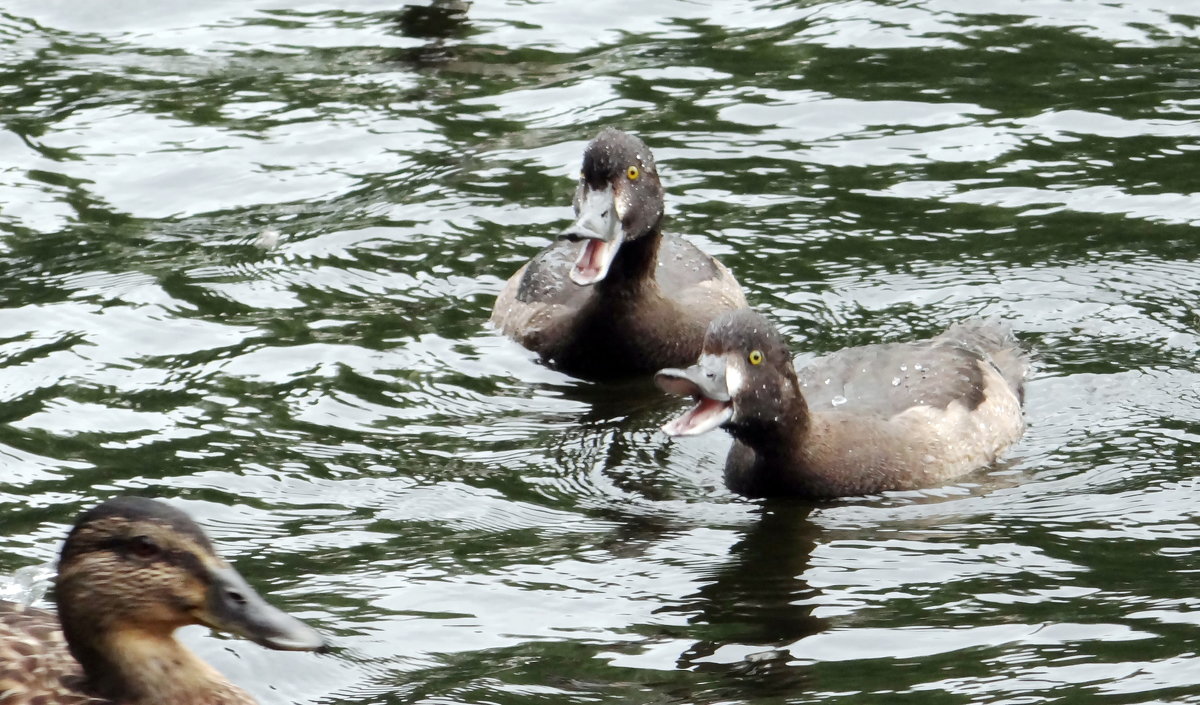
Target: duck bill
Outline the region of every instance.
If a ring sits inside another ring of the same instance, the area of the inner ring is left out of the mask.
[[[724,363],[720,357],[713,355],[704,355],[697,364],[685,369],[663,369],[655,375],[655,383],[665,392],[681,396],[692,396],[696,402],[694,406],[683,414],[662,427],[663,432],[671,436],[691,436],[703,434],[716,428],[729,421],[733,414],[733,404],[726,385]]]
[[[604,189],[592,189],[583,185],[577,220],[560,234],[558,238],[574,241],[582,241],[583,245],[568,277],[581,287],[594,284],[604,279],[625,237],[616,209],[613,186],[609,184]]]
[[[202,623],[212,628],[236,634],[269,648],[281,650],[304,651],[318,650],[325,646],[325,640],[308,625],[269,604],[232,568],[213,569],[204,607],[194,616]]]

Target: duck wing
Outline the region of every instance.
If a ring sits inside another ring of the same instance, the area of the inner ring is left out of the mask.
[[[1023,402],[1024,382],[1031,366],[1030,355],[1021,345],[1007,324],[994,320],[969,319],[955,324],[933,340],[941,344],[957,346],[974,351],[981,356],[989,359],[1016,394]]]
[[[675,235],[665,234],[659,249],[656,279],[664,297],[675,302],[682,315],[695,319],[702,329],[707,327],[710,320],[719,312],[746,307],[747,303],[740,286],[730,271],[720,262],[683,238]]]
[[[957,400],[969,410],[976,408],[986,397],[984,368],[981,363],[994,366],[1020,399],[1028,359],[1007,328],[983,322],[957,325],[933,339],[908,343],[877,344],[846,349],[818,359],[798,373],[804,396],[811,410],[818,412],[832,410],[889,417],[915,406],[946,407]]]
[[[577,285],[569,279],[568,274],[578,256],[581,243],[559,240],[539,253],[512,276],[497,297],[490,320],[505,334],[517,338],[529,348],[533,341],[526,339],[539,332],[544,336],[549,328],[559,324],[584,305],[593,294],[594,287]]]
[[[505,334],[522,337],[530,330],[547,330],[583,307],[594,293],[594,287],[576,285],[568,276],[579,254],[582,243],[558,241],[539,253],[510,278],[496,300],[491,320]],[[713,312],[746,306],[746,301],[736,280],[726,267],[691,243],[678,236],[664,233],[659,246],[656,280],[664,297],[677,303],[682,313],[703,312],[705,328]]]
[[[667,296],[673,297],[690,288],[703,284],[730,280],[735,288],[737,285],[727,268],[715,259],[684,238],[669,233],[663,234],[659,248],[656,278],[660,287]]]
[[[573,306],[581,304],[590,294],[593,288],[580,286],[570,281],[568,275],[578,256],[582,243],[565,241],[556,242],[539,253],[510,279],[499,299],[511,298],[515,302],[528,304],[537,303]],[[659,248],[655,279],[665,296],[676,299],[684,292],[701,285],[728,282],[736,289],[740,289],[727,268],[690,242],[676,235],[662,234]]]
[[[583,242],[557,241],[534,257],[523,269],[520,277],[513,277],[518,280],[515,295],[516,300],[523,303],[540,303],[569,305],[586,300],[593,289],[576,284],[569,279],[569,273],[579,255]]]

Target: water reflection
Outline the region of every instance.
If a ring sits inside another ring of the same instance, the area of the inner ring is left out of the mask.
[[[455,40],[461,40],[469,36],[468,12],[471,3],[464,0],[434,0],[428,5],[406,4],[396,17],[395,21],[397,29],[403,36],[426,40],[425,44],[398,52],[398,57],[418,69],[435,69],[453,61]]]
[[[982,7],[949,0],[706,3],[352,2],[284,7],[264,2],[78,4],[11,0],[0,18],[0,468],[5,572],[50,561],[67,520],[97,499],[135,490],[184,502],[258,567],[252,581],[339,640],[339,652],[310,668],[198,632],[188,644],[267,705],[288,703],[771,702],[1157,702],[1190,698],[1198,678],[1192,646],[1197,448],[1200,444],[1197,336],[1196,80],[1200,20],[1173,0],[994,2]],[[672,444],[655,430],[681,407],[651,388],[592,386],[543,367],[484,324],[500,282],[561,229],[583,141],[611,122],[653,145],[671,195],[667,227],[720,257],[799,350],[812,355],[863,343],[921,338],[971,315],[1006,318],[1039,355],[1028,393],[1029,430],[1007,465],[947,488],[808,507],[739,501],[720,482],[727,437]],[[282,234],[273,250],[253,245],[268,227]]]
[[[809,520],[812,505],[786,501],[773,501],[763,505],[760,516],[730,549],[728,557],[715,568],[709,581],[680,605],[697,633],[712,635],[695,642],[680,654],[677,667],[706,675],[706,697],[772,697],[800,691],[810,686],[807,670],[795,667],[788,645],[829,628],[826,620],[814,615],[816,591],[804,581],[812,552],[823,531]]]

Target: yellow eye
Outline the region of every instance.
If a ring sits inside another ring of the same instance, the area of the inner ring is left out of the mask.
[[[627,175],[628,179],[633,180],[639,179],[640,172],[637,166],[630,165],[627,170]]]
[[[749,353],[748,357],[748,361],[753,365],[758,365],[762,363],[764,358],[763,353],[758,350],[754,350]]]

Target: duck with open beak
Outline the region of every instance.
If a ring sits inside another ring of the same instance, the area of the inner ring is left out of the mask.
[[[662,390],[674,395],[694,398],[694,406],[675,419],[664,425],[662,431],[671,436],[693,436],[702,434],[717,428],[730,420],[733,414],[733,402],[728,389],[727,379],[728,367],[723,355],[703,354],[697,364],[685,369],[663,369],[656,375],[655,382]]]
[[[653,155],[640,139],[608,127],[587,145],[574,199],[575,219],[553,244],[515,273],[498,296],[491,319],[498,328],[561,370],[593,380],[647,374],[665,366],[687,364],[697,356],[707,323],[720,312],[746,305],[740,287],[726,268],[681,237],[662,234],[663,191]]]
[[[647,148],[634,138],[621,134],[628,139],[620,139],[606,132],[591,143],[585,152],[579,184],[574,199],[576,220],[559,235],[560,239],[583,243],[569,275],[571,281],[581,286],[592,285],[605,280],[625,241],[650,236],[658,227],[663,215],[663,192],[652,156]]]
[[[947,482],[993,462],[1023,433],[1022,399],[1029,359],[1007,327],[994,321],[967,320],[928,340],[851,347],[817,360],[798,372],[782,336],[766,318],[748,308],[719,315],[710,326],[698,362],[690,367],[661,369],[654,381],[667,393],[693,398],[694,406],[662,427],[669,436],[694,436],[722,427],[735,439],[726,459],[725,482],[731,490],[750,497],[779,496],[826,498],[926,487]]]
[[[570,280],[581,286],[592,285],[604,279],[625,237],[625,232],[616,213],[616,202],[613,185],[607,183],[603,188],[595,189],[580,187],[576,202],[578,216],[576,221],[559,235],[560,239],[583,242],[579,255],[569,273]]]

